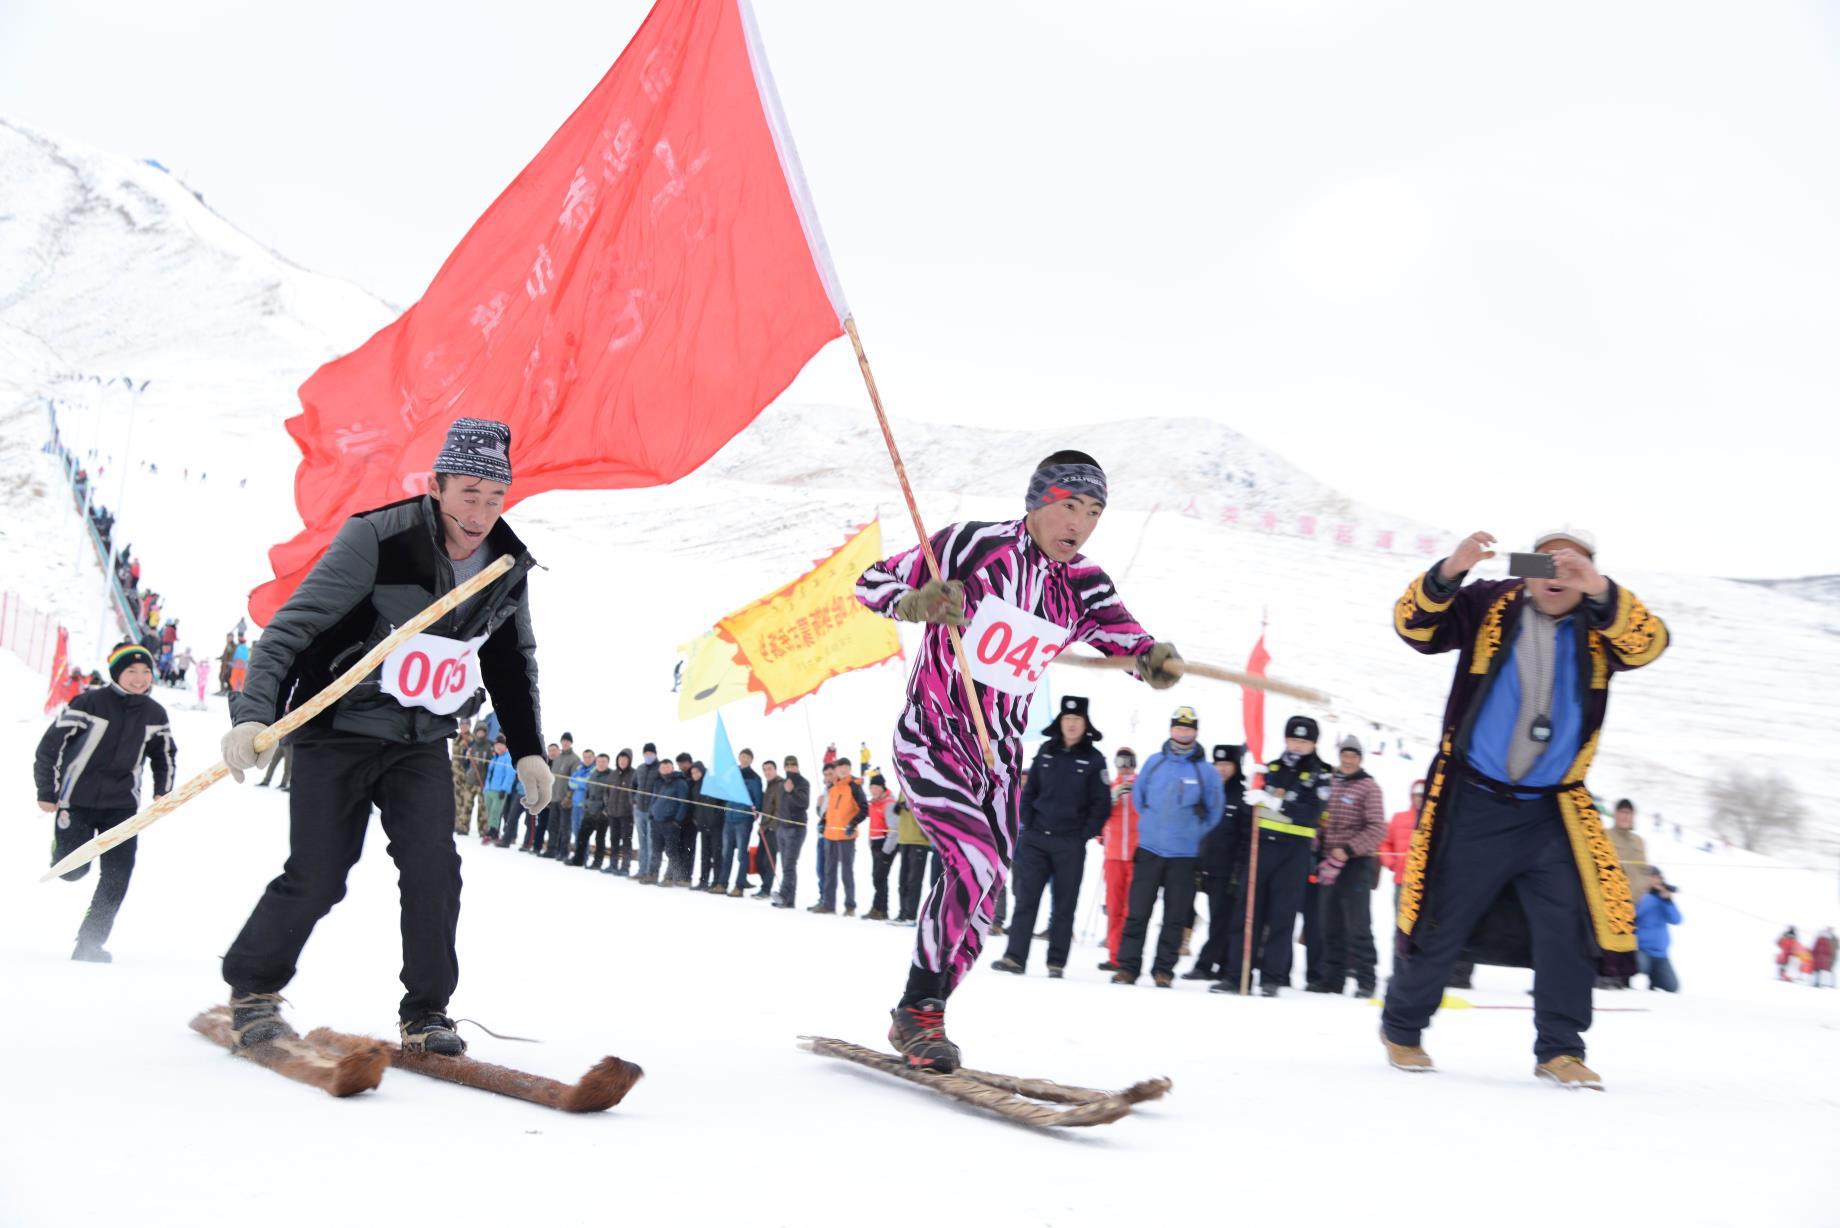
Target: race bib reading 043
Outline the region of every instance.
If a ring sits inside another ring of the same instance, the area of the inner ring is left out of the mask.
[[[479,684],[477,653],[486,636],[464,642],[423,632],[411,638],[389,655],[382,668],[381,682],[383,691],[405,706],[419,707],[440,715],[451,714],[463,706]]]
[[[962,642],[970,655],[972,675],[977,682],[1014,696],[1031,695],[1045,670],[1070,640],[1071,630],[1038,617],[992,594],[981,599],[968,629],[963,633]]]

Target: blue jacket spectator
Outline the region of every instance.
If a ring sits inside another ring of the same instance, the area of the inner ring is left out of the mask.
[[[668,777],[662,778],[657,787],[650,813],[654,821],[676,822],[684,818],[690,793],[690,783],[687,773],[674,772]]]
[[[1138,773],[1131,795],[1141,817],[1138,830],[1139,847],[1164,858],[1198,858],[1202,838],[1224,818],[1224,785],[1197,742],[1183,754],[1166,742],[1164,748],[1150,756]]]
[[[1678,907],[1671,898],[1663,898],[1651,890],[1639,900],[1636,910],[1636,926],[1638,947],[1641,952],[1653,957],[1665,957],[1669,955],[1671,944],[1671,927],[1683,921]]]
[[[516,781],[516,772],[508,750],[494,756],[488,766],[485,787],[488,791],[512,792]]]

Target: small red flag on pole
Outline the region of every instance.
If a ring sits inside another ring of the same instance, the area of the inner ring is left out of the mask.
[[[1256,688],[1242,687],[1242,704],[1244,735],[1254,762],[1262,766],[1265,761],[1263,750],[1265,691]],[[1260,635],[1248,659],[1245,673],[1264,678],[1271,659],[1265,647],[1263,620]]]
[[[511,503],[546,490],[627,488],[669,483],[694,470],[756,417],[825,343],[841,335],[847,313],[745,0],[660,0],[607,75],[460,241],[418,302],[357,350],[322,367],[299,389],[303,412],[286,424],[304,455],[294,484],[303,530],[269,552],[275,578],[251,593],[250,614],[266,624],[353,513],[420,494],[449,424],[460,415],[499,419],[513,428]]]

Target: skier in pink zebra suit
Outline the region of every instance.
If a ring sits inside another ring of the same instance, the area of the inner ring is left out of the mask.
[[[1022,746],[1031,698],[1044,671],[1069,643],[1084,642],[1106,655],[1136,657],[1138,676],[1159,690],[1174,685],[1175,648],[1148,635],[1125,607],[1106,573],[1079,554],[1104,512],[1108,488],[1098,462],[1083,452],[1061,451],[1043,460],[1030,480],[1023,520],[953,524],[930,539],[944,579],[933,580],[920,547],[871,566],[857,581],[857,599],[870,609],[897,620],[928,623],[894,737],[895,773],[945,869],[923,907],[906,991],[894,1011],[890,1040],[912,1067],[948,1072],[958,1068],[960,1052],[944,1035],[945,1001],[974,965],[995,913],[1018,833]],[[997,762],[986,766],[946,627],[959,626]]]

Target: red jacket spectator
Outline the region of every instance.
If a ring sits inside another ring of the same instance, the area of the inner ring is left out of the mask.
[[[1128,863],[1133,860],[1138,844],[1138,815],[1130,792],[1119,792],[1122,787],[1134,784],[1135,772],[1120,774],[1113,784],[1115,798],[1111,813],[1102,830],[1101,837],[1104,845],[1106,861],[1120,861]]]
[[[869,818],[868,822],[871,841],[875,843],[885,840],[889,830],[887,819],[887,812],[894,799],[891,794],[884,793],[880,798],[872,798],[869,803]]]
[[[1422,802],[1424,784],[1422,780],[1413,783],[1413,806],[1395,814],[1389,821],[1386,835],[1379,848],[1379,856],[1384,866],[1391,870],[1396,884],[1401,881],[1405,857],[1409,850],[1411,836],[1416,826],[1420,806]]]

